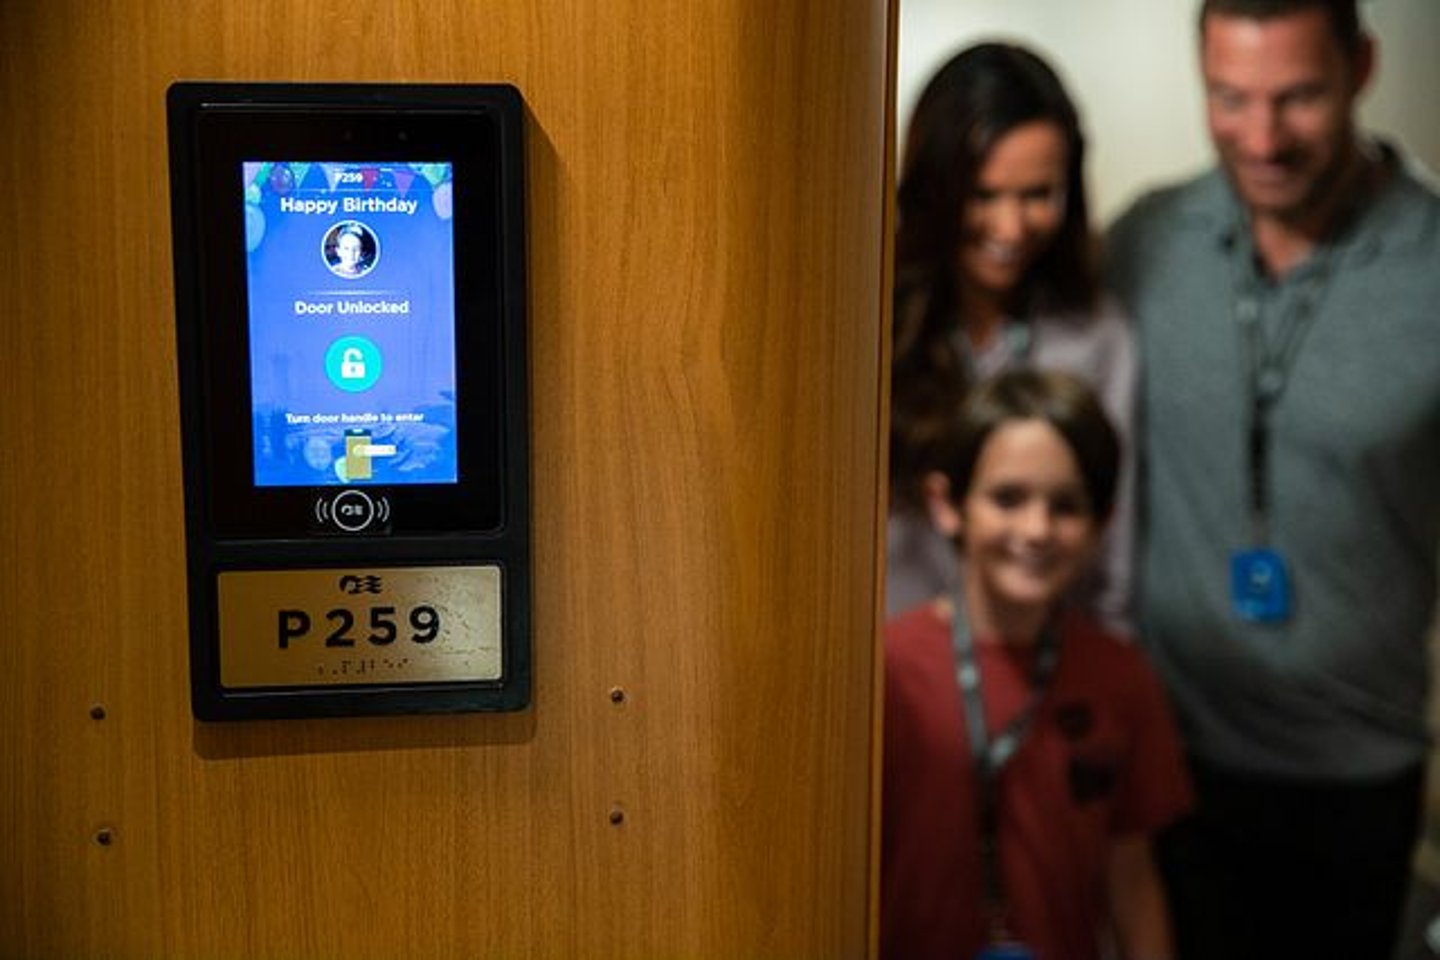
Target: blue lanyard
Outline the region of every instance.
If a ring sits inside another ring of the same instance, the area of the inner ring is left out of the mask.
[[[952,643],[957,683],[962,695],[971,750],[981,788],[980,831],[983,888],[990,914],[992,943],[1008,939],[1005,929],[1005,893],[998,849],[999,776],[1005,766],[1023,745],[1054,676],[1058,662],[1059,642],[1052,625],[1047,623],[1038,637],[1031,679],[1031,691],[1027,702],[996,736],[991,739],[985,720],[981,677],[967,614],[957,597],[952,625]]]

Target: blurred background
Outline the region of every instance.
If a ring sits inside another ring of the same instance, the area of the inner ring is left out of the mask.
[[[1088,138],[1088,163],[1092,208],[1100,224],[1108,223],[1140,190],[1204,169],[1212,157],[1204,127],[1202,92],[1198,74],[1195,0],[900,0],[897,121],[902,146],[911,109],[931,74],[958,49],[983,39],[1007,39],[1027,46],[1049,59],[1077,101]],[[1378,72],[1362,101],[1361,118],[1365,126],[1402,145],[1433,173],[1440,170],[1440,94],[1440,0],[1371,0],[1361,5],[1378,44]]]

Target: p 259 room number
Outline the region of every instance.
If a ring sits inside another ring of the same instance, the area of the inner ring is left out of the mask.
[[[400,640],[417,644],[429,644],[439,636],[442,624],[440,614],[433,606],[422,604],[410,608],[403,613],[395,606],[371,606],[358,611],[343,607],[328,610],[322,616],[324,622],[317,623],[308,611],[297,609],[280,609],[277,615],[277,642],[280,649],[289,649],[295,644],[314,639],[331,648],[353,648],[360,642],[384,648]]]

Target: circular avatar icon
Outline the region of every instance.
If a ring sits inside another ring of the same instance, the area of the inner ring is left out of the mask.
[[[322,255],[331,272],[344,279],[358,279],[368,274],[378,262],[380,255],[378,235],[368,226],[356,220],[343,220],[331,226],[322,239]]]
[[[327,350],[325,358],[326,373],[331,382],[337,387],[348,392],[362,392],[374,386],[382,371],[382,358],[378,347],[367,338],[358,336],[344,336],[334,341]]]

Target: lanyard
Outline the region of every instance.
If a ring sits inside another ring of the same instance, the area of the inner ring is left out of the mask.
[[[999,775],[1006,764],[1022,746],[1055,673],[1058,659],[1058,640],[1052,626],[1047,624],[1038,638],[1031,679],[1031,694],[1023,707],[995,737],[990,738],[984,715],[982,681],[967,615],[962,604],[957,601],[952,626],[952,642],[957,682],[962,694],[971,748],[981,787],[980,828],[984,892],[991,912],[991,937],[996,941],[1005,939],[1004,890],[998,848]]]
[[[1310,331],[1326,293],[1331,274],[1329,245],[1317,247],[1309,273],[1294,293],[1289,309],[1279,319],[1272,338],[1266,336],[1261,305],[1260,281],[1255,277],[1248,245],[1243,244],[1234,266],[1234,316],[1240,336],[1249,397],[1248,456],[1248,485],[1253,536],[1257,545],[1268,543],[1270,510],[1270,463],[1273,412],[1286,389],[1304,337]]]

